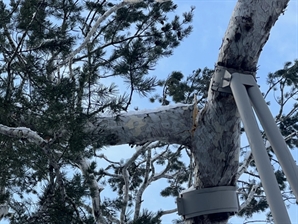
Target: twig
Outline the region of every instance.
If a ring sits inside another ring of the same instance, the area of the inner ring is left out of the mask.
[[[247,198],[246,201],[241,204],[240,207],[239,211],[240,211],[248,206],[249,202],[250,203],[254,197],[254,195],[256,191],[260,186],[260,183],[253,185],[250,192],[249,193]]]
[[[103,21],[110,15],[114,12],[121,8],[127,4],[128,3],[124,1],[118,4],[117,4],[111,8],[106,12],[99,18],[97,20],[92,28],[88,33],[82,44],[75,50],[67,56],[65,60],[61,62],[57,69],[66,64],[73,59],[73,57],[79,53],[88,43],[90,40],[91,36],[95,33],[99,26],[102,21]]]

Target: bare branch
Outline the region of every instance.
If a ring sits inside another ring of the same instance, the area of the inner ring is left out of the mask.
[[[160,211],[161,215],[165,215],[174,213],[178,211],[178,210],[176,207],[175,209],[165,210]]]
[[[0,124],[0,133],[2,134],[10,137],[27,139],[31,141],[40,146],[43,146],[48,142],[45,140],[34,131],[31,130],[31,129],[24,127],[10,127]]]
[[[62,66],[66,64],[72,60],[74,56],[78,54],[88,43],[90,40],[91,36],[95,33],[99,26],[102,21],[103,21],[114,12],[121,8],[125,6],[128,2],[124,1],[120,3],[115,5],[107,11],[100,17],[97,20],[92,28],[88,33],[82,44],[75,50],[67,56],[65,60],[61,63],[60,62],[60,66]]]
[[[7,201],[6,203],[0,204],[0,222],[2,218],[8,214],[9,208]],[[0,196],[4,196],[5,194],[5,189],[4,187],[0,187]]]
[[[146,166],[144,178],[143,182],[137,193],[136,198],[135,206],[134,219],[137,219],[139,216],[142,200],[142,196],[145,190],[148,186],[150,183],[149,179],[148,181],[150,170],[151,168],[153,172],[151,173],[154,173],[154,167],[152,163],[151,162],[151,149],[147,152],[148,154],[146,164]]]
[[[250,150],[246,155],[242,164],[238,169],[238,171],[235,178],[236,178],[237,181],[241,175],[246,171],[249,165],[253,158],[252,152]]]
[[[266,220],[254,220],[252,221],[246,221],[242,224],[253,223],[262,223],[260,222],[267,223],[272,223]]]
[[[129,174],[127,169],[126,167],[122,169],[122,173],[124,181],[123,191],[124,193],[122,203],[122,205],[120,217],[120,223],[123,223],[125,219],[125,214],[129,198]]]
[[[110,177],[117,178],[123,178],[123,176],[122,175],[112,174],[106,171],[103,171],[103,174]]]
[[[90,190],[93,192],[92,197],[92,210],[94,218],[96,222],[97,223],[106,224],[106,222],[104,218],[103,217],[102,212],[100,208],[100,193],[103,189],[99,187],[99,186],[96,180],[95,179],[94,175],[92,175],[87,178],[91,178],[90,185]],[[84,175],[87,175],[89,166],[87,160],[83,158],[76,163]]]
[[[249,193],[247,198],[246,201],[241,204],[239,210],[240,211],[248,206],[249,202],[250,203],[254,197],[254,195],[257,189],[260,187],[261,183],[260,183],[253,185],[251,189],[250,193]]]
[[[120,166],[121,164],[119,162],[115,162],[108,159],[104,154],[97,155],[98,158],[101,158],[112,164],[116,164]]]

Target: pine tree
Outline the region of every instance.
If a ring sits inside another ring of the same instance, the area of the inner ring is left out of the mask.
[[[10,2],[9,6],[0,1],[0,44],[1,59],[0,102],[0,139],[1,149],[0,166],[2,173],[0,181],[3,213],[13,223],[160,223],[161,216],[178,210],[161,210],[155,213],[142,209],[143,194],[150,184],[163,178],[168,180],[168,186],[161,190],[161,196],[178,196],[181,191],[192,186],[203,188],[218,186],[239,186],[239,192],[242,200],[239,215],[250,217],[255,212],[263,211],[268,207],[249,147],[240,148],[239,138],[242,131],[232,95],[207,92],[213,70],[205,68],[196,70],[186,78],[180,71],[173,71],[165,81],[149,75],[160,58],[170,56],[175,48],[190,34],[194,7],[180,17],[173,14],[178,6],[171,2],[141,1],[137,3],[106,1],[60,1],[24,0]],[[282,1],[277,8],[271,8],[265,16],[268,20],[265,27],[250,29],[253,23],[259,23],[259,17],[254,15],[248,18],[243,9],[256,9],[260,3],[247,5],[239,0],[234,13],[244,12],[246,33],[230,32],[232,27],[243,25],[231,21],[221,49],[217,65],[240,71],[255,72],[257,60],[272,27],[288,1]],[[297,102],[287,114],[283,107],[297,94],[297,61],[292,65],[289,61],[284,68],[268,76],[269,88],[264,97],[279,88],[279,99],[280,111],[275,119],[290,147],[297,147]],[[145,113],[139,112],[126,114],[135,93],[146,97],[152,95],[157,86],[163,87],[163,94],[150,97],[150,102],[159,101],[164,109]],[[112,161],[102,153],[103,146],[128,144],[137,150],[128,161]],[[231,214],[212,214],[188,220],[184,223],[226,223]],[[119,95],[116,84],[106,85],[105,80],[110,77],[120,78],[129,88],[129,94]],[[286,178],[278,167],[275,172],[281,191],[287,191]],[[117,198],[101,198],[101,192],[108,185],[117,194]],[[238,48],[238,43],[252,43],[252,35],[258,44],[252,49]],[[239,179],[244,172],[257,178],[247,182]],[[109,165],[101,167],[95,162],[104,159]],[[275,162],[274,154],[268,145],[268,155]],[[245,158],[238,168],[239,151]],[[224,163],[219,156],[223,153],[228,156]],[[183,154],[190,160],[188,165],[182,158]],[[167,107],[171,102],[184,104]],[[224,128],[234,131],[223,132]],[[205,141],[210,137],[216,140]],[[217,148],[211,152],[208,148]],[[293,197],[290,193],[284,197]]]
[[[1,186],[4,190],[1,201],[6,202],[12,211],[11,223],[92,223],[97,222],[104,223],[114,214],[103,207],[105,202],[99,203],[99,194],[96,179],[99,174],[95,163],[89,165],[85,162],[94,156],[108,142],[112,140],[113,136],[94,138],[91,133],[85,132],[88,122],[105,112],[115,114],[128,109],[134,92],[145,96],[157,87],[157,78],[149,76],[149,71],[153,69],[160,58],[170,56],[175,48],[190,34],[193,9],[183,14],[182,19],[175,15],[171,20],[167,15],[174,12],[178,6],[170,2],[160,3],[149,1],[132,4],[124,2],[115,4],[111,1],[59,1],[26,0],[22,1],[10,1],[9,6],[1,0],[0,4],[1,26],[0,24],[1,59],[0,112],[1,134]],[[117,95],[116,84],[105,85],[104,80],[109,77],[120,77],[130,88],[129,95]],[[92,198],[93,207],[88,207],[84,200]],[[68,176],[65,169],[76,169],[73,175]],[[31,206],[31,197],[37,198],[37,202]],[[10,138],[17,134],[17,139]]]

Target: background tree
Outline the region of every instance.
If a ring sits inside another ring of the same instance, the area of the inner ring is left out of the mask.
[[[247,157],[238,169],[238,141],[240,133],[239,120],[232,97],[216,93],[212,102],[206,98],[212,70],[197,70],[185,80],[180,72],[174,72],[164,81],[147,75],[160,57],[172,55],[172,50],[191,32],[192,9],[183,15],[182,22],[176,15],[171,21],[165,16],[177,8],[175,4],[167,2],[161,4],[149,1],[131,5],[126,3],[115,4],[110,1],[86,2],[80,6],[80,2],[66,1],[27,1],[12,2],[7,6],[2,2],[0,14],[4,22],[1,26],[1,125],[1,161],[3,173],[1,179],[3,194],[2,200],[13,212],[10,223],[82,223],[141,223],[158,223],[161,216],[175,210],[166,211],[162,210],[156,214],[141,210],[143,193],[150,184],[162,178],[169,179],[169,185],[161,192],[163,196],[177,196],[182,189],[193,185],[200,188],[222,185],[235,185],[240,175],[246,172],[257,177],[252,158],[247,147]],[[290,113],[284,113],[284,106],[295,95],[297,67],[296,62],[293,67],[288,63],[283,70],[268,76],[271,91],[280,86],[280,115],[277,120],[281,125],[284,135],[290,142],[291,146],[296,146],[297,104]],[[266,33],[259,37],[259,46],[251,52],[252,60],[245,57],[240,65],[232,44],[239,44],[235,39],[228,45],[224,42],[220,52],[230,52],[226,55],[221,53],[219,64],[236,69],[255,71],[259,51],[265,43],[271,27],[286,5],[281,5],[264,28]],[[240,215],[249,215],[268,207],[259,180],[241,182],[240,191],[245,201],[241,208]],[[146,97],[158,85],[163,87],[163,95],[151,97],[151,101],[158,100],[164,105],[168,105],[170,101],[188,103],[153,111],[119,114],[128,109],[135,91]],[[103,146],[117,144],[137,145],[135,154],[128,161],[111,161],[100,151]],[[105,86],[104,79],[119,76],[130,88],[128,95],[118,96],[116,85]],[[118,194],[116,198],[102,199],[99,195],[106,183]],[[216,215],[196,218],[195,223],[218,222]],[[226,162],[209,160],[229,150],[230,156]],[[241,0],[234,11],[238,13],[242,9],[254,9],[255,5],[242,5]],[[97,157],[108,162],[107,167],[101,167],[93,160]],[[282,172],[276,171],[282,189],[286,189]],[[180,160],[183,152],[189,156],[190,163],[186,165]],[[204,142],[207,133],[219,141]],[[249,41],[255,33],[248,29],[247,34]],[[220,217],[220,222],[227,222],[228,215]],[[33,195],[38,198],[38,203],[32,206]],[[223,133],[224,128],[230,129],[236,127],[232,132]],[[206,167],[205,176],[197,172]],[[259,19],[253,16],[252,20],[256,25]],[[207,147],[217,148],[211,154]],[[194,95],[198,97],[198,102],[193,104]],[[238,52],[238,55],[246,56],[247,52]],[[247,35],[243,34],[239,38],[244,41]],[[198,116],[196,112],[197,105],[201,111]],[[234,141],[233,148],[228,140]],[[204,148],[196,146],[203,143]],[[236,64],[229,64],[230,59]],[[214,118],[219,115],[220,121]],[[229,27],[236,26],[232,22]],[[177,124],[177,117],[181,118]]]

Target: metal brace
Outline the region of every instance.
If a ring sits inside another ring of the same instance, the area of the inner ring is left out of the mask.
[[[223,92],[232,94],[230,87],[229,88],[231,77],[232,77],[225,67],[220,66],[216,66],[212,79],[212,84],[211,89],[215,91]]]
[[[227,93],[233,94],[232,93],[230,86],[230,83],[233,76],[236,75],[241,76],[241,80],[244,85],[249,86],[254,86],[256,82],[255,83],[254,73],[248,72],[241,73],[237,72],[236,71],[231,74],[226,67],[220,66],[216,66],[212,79],[212,82],[211,89],[215,91]]]
[[[221,186],[217,187],[201,189],[195,189],[182,193],[177,199],[178,214],[183,216],[185,220],[197,216],[218,213],[229,213],[231,216],[237,213],[239,209],[239,201],[238,196],[236,192],[236,187],[232,186]]]

